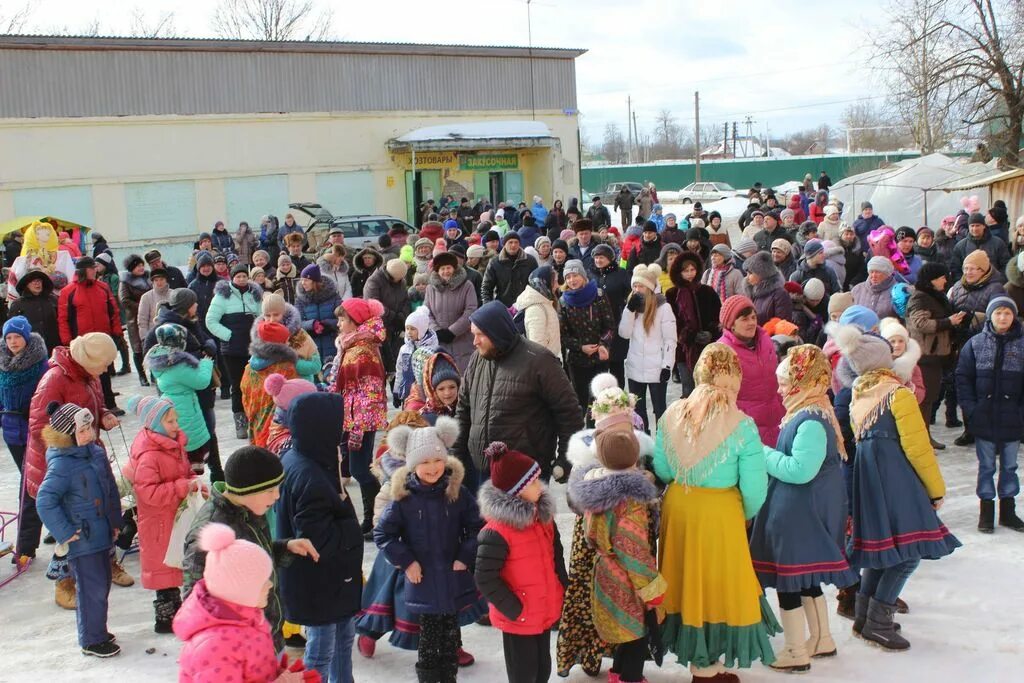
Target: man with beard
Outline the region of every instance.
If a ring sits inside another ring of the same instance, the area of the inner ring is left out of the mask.
[[[553,476],[559,481],[566,481],[570,468],[565,457],[569,438],[583,427],[583,415],[575,392],[557,358],[543,346],[528,340],[519,334],[508,308],[501,301],[493,301],[476,310],[470,317],[475,352],[467,367],[460,390],[456,416],[461,430],[451,452],[462,461],[466,469],[465,485],[475,493],[481,483],[489,478],[488,465],[483,458],[484,449],[493,441],[503,441],[511,449],[525,453],[539,463],[545,481]]]

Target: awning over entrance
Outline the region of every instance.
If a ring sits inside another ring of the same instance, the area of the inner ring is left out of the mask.
[[[420,128],[388,142],[388,148],[392,151],[463,151],[489,149],[503,149],[549,147],[555,146],[557,139],[545,123],[533,121],[488,121],[490,122],[456,123]]]

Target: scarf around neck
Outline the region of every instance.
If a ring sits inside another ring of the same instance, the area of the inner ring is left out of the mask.
[[[729,449],[720,448],[746,417],[736,404],[742,373],[737,355],[729,346],[717,341],[707,346],[694,367],[694,380],[697,385],[688,398],[678,400],[667,409],[663,418],[662,426],[666,431],[665,445],[668,457],[676,463],[676,481],[688,485],[699,485],[711,474],[715,467],[728,457]],[[714,453],[718,454],[715,458],[708,457]]]
[[[568,289],[563,293],[563,297],[567,305],[574,307],[585,307],[591,305],[597,297],[599,292],[597,284],[594,280],[590,280],[582,288],[575,290]]]

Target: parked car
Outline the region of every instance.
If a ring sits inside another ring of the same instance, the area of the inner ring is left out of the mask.
[[[395,224],[403,224],[411,237],[410,244],[415,241],[414,235],[418,232],[417,228],[403,220],[389,215],[355,215],[334,217],[330,223],[318,223],[307,229],[307,240],[310,252],[317,252],[327,240],[329,230],[336,227],[340,227],[344,234],[346,247],[351,251],[357,251],[369,246],[378,247],[378,237],[388,232]]]
[[[680,203],[686,204],[698,201],[703,202],[717,201],[742,194],[727,183],[717,182],[695,182],[680,189],[678,195]]]
[[[404,220],[387,215],[358,215],[335,216],[327,209],[317,203],[302,202],[289,204],[289,208],[304,214],[310,219],[305,228],[307,239],[306,253],[317,254],[326,242],[329,231],[334,227],[340,227],[345,237],[346,246],[351,250],[357,251],[367,246],[377,246],[379,236],[386,233],[396,224],[403,224],[411,236],[417,232],[416,228]]]
[[[633,182],[614,182],[608,184],[604,192],[598,193],[603,202],[611,211],[616,197],[624,186],[633,194],[634,198],[639,197],[641,191],[644,187],[643,183]]]

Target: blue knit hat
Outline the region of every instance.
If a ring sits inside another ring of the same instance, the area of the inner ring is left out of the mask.
[[[19,315],[11,318],[6,321],[3,326],[2,331],[4,337],[12,333],[22,336],[26,342],[30,339],[32,328],[30,322],[23,316]]]
[[[842,314],[839,320],[840,324],[845,325],[853,324],[860,328],[862,332],[867,332],[877,328],[880,322],[879,316],[872,309],[859,305],[854,305],[846,309]]]
[[[1016,303],[1010,298],[1006,296],[999,296],[992,299],[986,308],[986,317],[990,319],[996,309],[1005,307],[1011,310],[1016,318],[1019,312]],[[5,324],[4,330],[5,336],[7,332],[7,327]]]
[[[453,219],[449,219],[445,221],[443,226],[445,230],[452,229],[460,229],[457,221]]]

